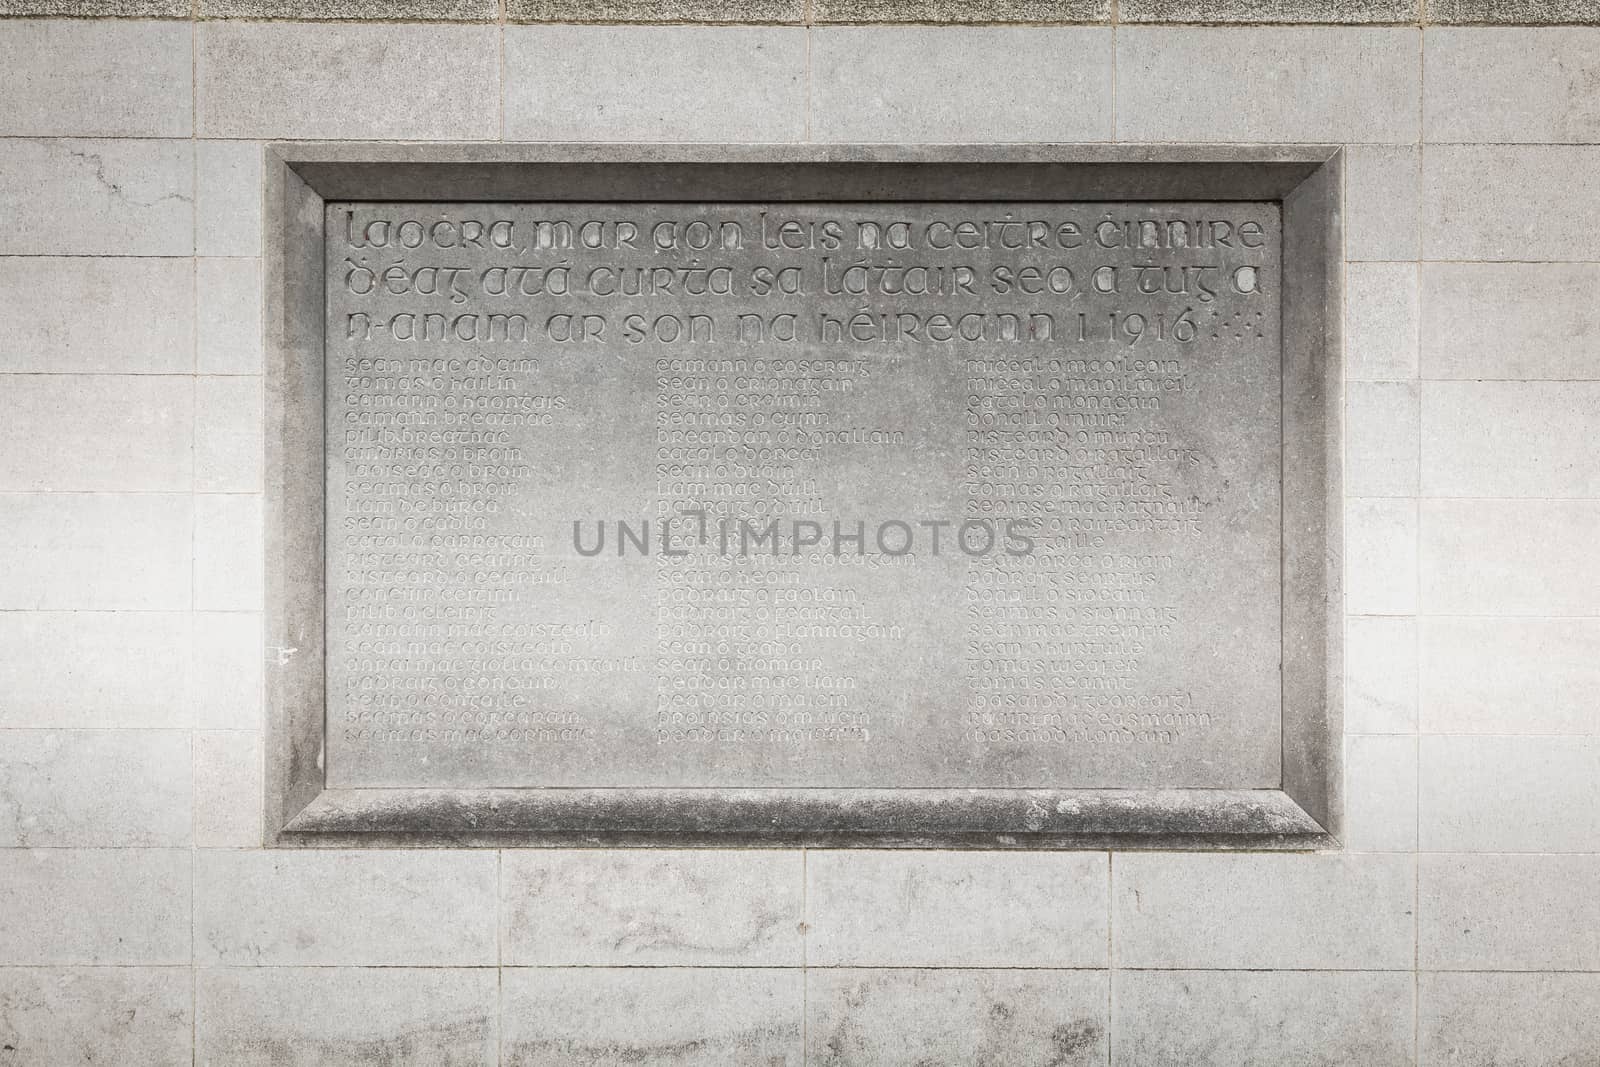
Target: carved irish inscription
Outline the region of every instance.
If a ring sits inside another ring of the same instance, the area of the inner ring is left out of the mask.
[[[327,786],[1276,788],[1280,780],[1281,495],[1280,218],[1277,203],[327,203],[326,208]]]

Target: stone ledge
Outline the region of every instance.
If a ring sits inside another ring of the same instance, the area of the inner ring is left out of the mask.
[[[1112,0],[815,0],[0,0],[0,18],[129,18],[391,22],[499,22],[518,24],[560,23],[630,25],[672,24],[799,25],[902,24],[942,25],[1008,24],[1029,25],[1460,25],[1539,26],[1600,24],[1600,0],[1121,0],[1113,10]]]

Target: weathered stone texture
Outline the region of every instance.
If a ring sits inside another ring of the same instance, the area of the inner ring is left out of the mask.
[[[812,0],[812,21],[819,23],[881,23],[904,22],[949,23],[1083,23],[1108,21],[1111,13],[1110,0],[980,0],[970,3],[963,0]]]
[[[1415,23],[1419,16],[1419,0],[1119,0],[1118,19],[1126,23],[1357,24]]]
[[[505,0],[507,19],[514,22],[593,23],[707,22],[718,23],[798,23],[804,20],[806,0]]]

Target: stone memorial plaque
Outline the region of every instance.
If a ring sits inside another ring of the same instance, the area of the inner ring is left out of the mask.
[[[328,781],[335,786],[1261,787],[1279,772],[1279,218],[1272,203],[403,204],[327,204]]]
[[[576,181],[553,197],[325,196],[319,199],[317,390],[303,424],[320,427],[320,689],[319,804],[332,831],[570,832],[863,834],[916,841],[977,832],[1073,835],[1183,832],[1171,811],[1222,803],[1232,814],[1191,818],[1193,833],[1322,834],[1285,814],[1286,760],[1301,760],[1285,731],[1286,651],[1299,641],[1287,538],[1308,513],[1296,490],[1294,343],[1293,222],[1281,196],[974,196],[759,195],[590,196]]]

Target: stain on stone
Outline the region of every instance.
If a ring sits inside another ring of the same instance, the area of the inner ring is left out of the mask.
[[[774,1045],[793,1040],[798,1035],[795,1026],[748,1028],[727,1033],[673,1041],[588,1041],[569,1038],[532,1039],[518,1041],[507,1050],[506,1067],[528,1067],[553,1062],[578,1067],[616,1067],[638,1064],[695,1064],[707,1062],[732,1062],[759,1067],[782,1067],[788,1057],[770,1052]]]
[[[1087,1056],[1091,1054],[1098,1048],[1103,1032],[1101,1026],[1093,1020],[1081,1020],[1074,1023],[1055,1027],[1050,1034],[1052,1057],[1048,1067],[1070,1067],[1088,1062]]]
[[[484,1017],[396,1032],[389,1036],[365,1038],[322,1038],[302,1035],[286,1036],[247,1037],[221,1050],[222,1061],[233,1067],[260,1065],[267,1067],[400,1067],[415,1064],[427,1064],[431,1067],[477,1067],[481,1062],[489,1023]]]

